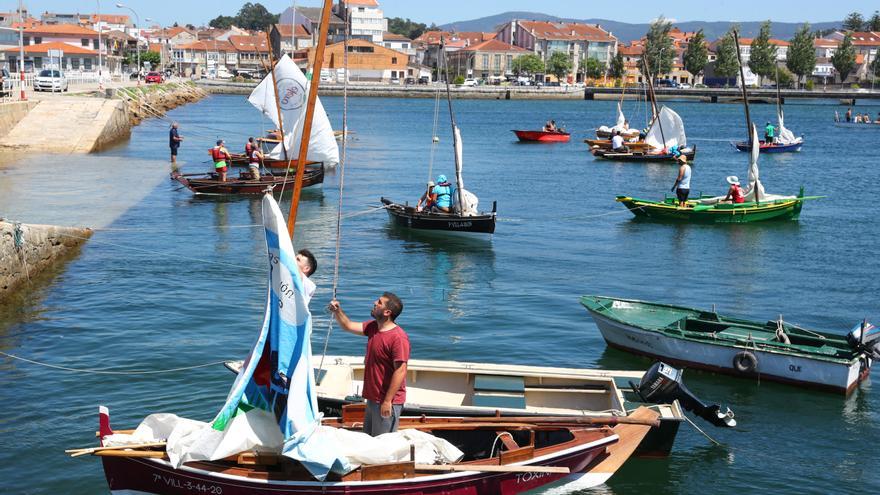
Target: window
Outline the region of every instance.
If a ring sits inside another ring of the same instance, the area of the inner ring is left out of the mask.
[[[397,57],[392,57],[392,62],[390,63],[395,64],[399,63],[397,61]]]
[[[509,71],[512,66],[513,64],[513,56],[511,55],[507,55],[506,58],[506,66]]]
[[[92,59],[90,58],[84,58],[83,60],[84,62],[83,67],[84,65],[84,70],[92,70]]]
[[[78,70],[80,65],[80,59],[78,58],[72,58],[70,59],[71,63],[71,69],[76,70]]]
[[[89,40],[87,39],[81,39],[81,46],[84,47],[88,47],[89,45]]]
[[[34,57],[33,62],[34,67],[37,68],[42,68],[43,64],[42,61],[42,57]]]
[[[501,55],[499,54],[495,54],[494,57],[494,69],[499,70],[501,66]]]
[[[30,37],[26,36],[24,36],[23,39],[23,43],[25,46],[30,45]]]
[[[93,49],[97,50],[99,47],[98,41],[99,40],[95,39],[93,41]]]
[[[488,68],[489,64],[489,55],[487,54],[483,54],[482,57],[482,68]]]
[[[41,44],[42,42],[42,38],[40,37],[35,37],[34,40],[34,44]]]

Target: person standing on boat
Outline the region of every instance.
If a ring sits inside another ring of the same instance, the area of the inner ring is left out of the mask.
[[[247,153],[249,170],[254,180],[261,180],[260,168],[262,161],[264,157],[262,153],[259,148],[255,146],[251,146]]]
[[[613,131],[613,136],[611,142],[612,151],[617,152],[623,153],[629,151],[624,144],[624,140],[622,134],[621,136],[621,131]]]
[[[255,148],[254,137],[249,137],[248,141],[245,146],[245,155],[250,158],[251,151]]]
[[[171,160],[171,164],[176,164],[176,158],[180,144],[183,139],[179,134],[178,130],[179,126],[178,122],[173,122],[169,134],[169,141]]]
[[[227,160],[231,160],[231,156],[225,147],[225,143],[223,139],[218,139],[215,147],[209,150],[214,164],[215,172],[219,174],[222,182],[226,182],[227,166]]]
[[[850,106],[845,114],[845,120],[847,123],[852,122],[852,109]]]
[[[764,143],[769,145],[773,143],[775,134],[775,128],[772,123],[768,121],[765,127],[765,136]]]
[[[372,436],[396,431],[406,395],[406,381],[407,365],[410,355],[410,343],[407,335],[395,321],[403,309],[403,302],[393,293],[385,292],[375,301],[371,312],[372,320],[353,323],[342,309],[338,300],[332,300],[328,306],[341,328],[353,334],[366,336],[368,340],[364,362],[364,378],[362,394],[367,403],[363,431]]]
[[[737,176],[729,176],[725,179],[730,185],[726,197],[720,202],[725,203],[730,202],[735,204],[744,203],[745,201],[743,192],[740,186],[739,180]]]
[[[688,164],[686,155],[680,154],[677,158],[681,164],[679,170],[678,176],[672,189],[676,192],[679,207],[684,209],[687,205],[687,201],[690,191],[691,169],[690,165]]]
[[[437,182],[433,189],[433,193],[435,197],[434,202],[434,209],[441,212],[450,213],[452,210],[452,187],[445,175],[442,174],[437,177]]]
[[[317,261],[312,252],[307,249],[300,249],[296,254],[295,259],[298,267],[303,276],[302,279],[304,287],[304,300],[307,307],[311,299],[316,290],[316,284],[309,279],[315,272],[317,268]]]

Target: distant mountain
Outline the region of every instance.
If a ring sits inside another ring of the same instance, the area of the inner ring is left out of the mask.
[[[480,31],[485,32],[494,32],[497,27],[514,19],[559,22],[574,22],[590,24],[598,24],[624,42],[639,39],[646,34],[649,28],[648,23],[634,24],[604,19],[582,19],[564,18],[540,13],[512,11],[477,19],[455,22],[439,26],[444,30],[452,30],[462,32]],[[723,35],[729,28],[732,23],[728,22],[689,21],[673,24],[683,31],[695,31],[702,28],[708,40],[712,41]],[[796,30],[800,27],[802,23],[794,23],[772,22],[772,34],[774,38],[787,40],[793,37]],[[741,36],[746,37],[757,37],[762,21],[739,23]],[[839,28],[842,21],[811,23],[812,31]]]

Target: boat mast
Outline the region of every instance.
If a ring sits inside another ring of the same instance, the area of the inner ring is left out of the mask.
[[[451,122],[453,137],[454,156],[456,168],[456,180],[458,192],[458,205],[460,214],[464,214],[464,201],[462,192],[461,175],[462,165],[458,151],[461,146],[459,139],[459,134],[456,123],[452,103],[451,92],[449,78],[449,72],[448,61],[445,44],[445,39],[441,37],[441,50],[443,55],[444,69],[445,73],[447,98]]]
[[[320,79],[320,72],[322,67],[332,6],[332,0],[324,0],[323,4],[318,41],[315,51],[315,56],[312,68],[312,77],[309,83],[309,91],[306,110],[303,122],[301,140],[297,162],[295,180],[287,226],[292,240],[294,235],[296,216],[302,188],[302,182],[306,163],[310,137]]]
[[[662,120],[657,109],[656,96],[653,85],[653,80],[647,60],[647,51],[645,51],[643,55],[643,64],[645,68],[646,76],[648,79],[648,93],[651,99],[653,115],[652,124],[656,121],[663,141],[663,150],[666,150],[666,141],[662,126]]]
[[[735,42],[737,59],[739,67],[740,77],[741,83],[740,83],[745,111],[745,115],[747,127],[747,132],[750,148],[753,140],[752,133],[752,124],[750,116],[750,111],[744,74],[744,69],[741,55],[739,39],[737,30],[733,28],[732,33]]]
[[[775,65],[776,79],[776,96],[777,116],[779,116],[781,112],[781,101],[782,103],[780,92],[779,84],[778,69],[778,65]]]

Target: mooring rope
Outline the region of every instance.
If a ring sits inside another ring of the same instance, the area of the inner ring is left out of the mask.
[[[223,364],[229,360],[214,361],[202,364],[183,367],[159,370],[137,370],[123,371],[92,369],[84,369],[74,368],[42,362],[30,359],[0,351],[0,355],[32,364],[59,370],[80,373],[110,375],[149,375],[178,372],[183,371],[214,366],[218,364]]]

